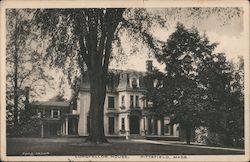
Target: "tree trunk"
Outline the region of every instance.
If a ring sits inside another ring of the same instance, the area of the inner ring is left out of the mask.
[[[19,98],[18,95],[18,58],[17,49],[14,54],[14,133],[15,137],[18,133],[17,134],[18,124],[18,98]]]
[[[101,70],[91,70],[89,69],[90,88],[91,97],[90,106],[90,126],[89,135],[87,138],[86,142],[95,143],[97,144],[102,143],[108,142],[105,136],[104,129],[104,105],[106,93],[106,87],[105,78],[107,77],[103,77],[102,72],[99,71]]]

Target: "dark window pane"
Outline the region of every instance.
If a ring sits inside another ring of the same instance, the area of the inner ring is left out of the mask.
[[[139,96],[136,96],[136,100],[135,103],[136,107],[139,107]]]
[[[130,107],[134,107],[134,96],[132,94],[130,97]]]
[[[53,118],[58,118],[59,117],[58,110],[59,109],[53,109]]]
[[[137,83],[136,78],[133,78],[132,81],[132,88],[137,88]]]
[[[109,117],[109,134],[114,134],[114,117]]]
[[[114,108],[114,97],[110,96],[108,98],[108,108]]]

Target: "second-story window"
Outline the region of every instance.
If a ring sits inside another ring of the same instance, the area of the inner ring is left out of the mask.
[[[130,107],[134,107],[134,96],[132,95],[130,95]]]
[[[125,106],[125,96],[123,96],[125,95],[121,96],[121,106]]]
[[[53,109],[53,118],[59,118],[59,110],[57,109]]]
[[[137,83],[137,82],[136,78],[133,78],[132,81],[132,88],[135,88],[133,89],[138,88]]]
[[[45,118],[50,118],[51,116],[51,109],[45,109],[45,115],[44,113]]]
[[[109,96],[108,99],[108,108],[109,108],[113,109],[114,107],[114,97],[113,96]]]
[[[135,96],[135,107],[139,107],[139,96]]]

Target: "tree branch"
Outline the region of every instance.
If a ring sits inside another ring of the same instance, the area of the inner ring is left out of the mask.
[[[122,26],[123,24],[126,28],[127,26],[127,29],[132,28],[132,29],[137,31],[140,35],[141,34],[143,41],[147,43],[151,50],[152,49],[156,54],[160,52],[160,49],[156,47],[155,43],[156,44],[164,44],[164,42],[159,40],[154,39],[153,36],[148,33],[144,30],[141,29],[141,27],[139,27],[134,24],[123,18],[122,21]]]

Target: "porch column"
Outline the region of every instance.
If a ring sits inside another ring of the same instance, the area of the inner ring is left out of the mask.
[[[62,134],[64,137],[65,133],[65,121],[63,119],[62,126]]]
[[[60,125],[60,127],[61,137],[63,134],[63,126],[62,128],[63,124],[63,121]]]
[[[53,118],[53,109],[51,109],[51,118]]]
[[[42,122],[41,129],[41,138],[45,137],[44,136],[44,129],[43,124]]]
[[[41,110],[43,111],[41,117],[42,118],[46,116],[45,111],[45,109]]]
[[[145,121],[144,126],[145,130],[144,128],[145,131],[145,135],[148,134],[148,121],[147,117],[144,117],[144,123]]]
[[[155,121],[153,116],[151,119],[151,135],[155,135]]]
[[[161,135],[161,120],[157,120],[157,135]]]
[[[140,134],[144,136],[145,135],[145,131],[144,118],[142,116],[140,119]]]
[[[174,136],[180,137],[179,136],[179,124],[174,124],[173,127]]]
[[[129,135],[130,133],[130,128],[129,123],[130,125],[129,121],[130,122],[129,116],[127,116],[127,123],[125,120],[125,129],[128,133]]]
[[[65,128],[65,135],[68,135],[68,117],[64,118],[66,119]]]

